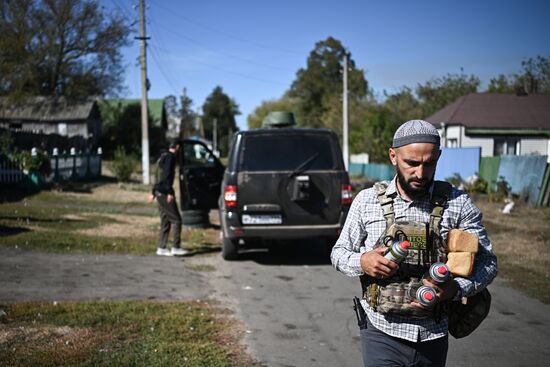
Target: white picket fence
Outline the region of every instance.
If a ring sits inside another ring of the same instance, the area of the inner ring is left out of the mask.
[[[101,171],[102,157],[101,153],[86,153],[78,154],[68,154],[54,155],[50,157],[51,173],[48,177],[42,177],[42,180],[47,183],[66,181],[76,181],[93,179],[101,177]],[[0,154],[0,185],[17,185],[26,179],[26,173],[18,167],[18,165],[9,159],[6,155]]]

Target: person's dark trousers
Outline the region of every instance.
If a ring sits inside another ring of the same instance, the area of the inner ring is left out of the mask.
[[[155,194],[158,205],[160,215],[161,223],[160,222],[159,248],[166,248],[167,243],[170,230],[172,225],[174,226],[173,231],[173,248],[180,248],[181,242],[181,232],[182,222],[175,198],[169,203],[167,201],[167,195],[158,193]]]
[[[438,367],[445,367],[448,348],[448,336],[433,340],[422,342],[412,342],[402,339],[393,337],[382,332],[374,327],[369,321],[366,329],[360,329],[362,346],[363,362],[365,367],[384,366],[402,366],[419,367],[423,366]]]

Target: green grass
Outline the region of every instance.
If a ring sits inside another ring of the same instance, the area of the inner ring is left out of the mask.
[[[104,253],[108,252],[121,253],[144,254],[151,252],[151,243],[155,243],[156,237],[152,235],[148,238],[143,238],[139,240],[128,238],[113,238],[80,234],[76,231],[86,229],[95,228],[108,223],[118,223],[116,219],[91,212],[77,210],[70,206],[60,206],[52,205],[46,206],[36,205],[36,199],[22,202],[0,205],[0,233],[3,237],[1,245],[5,246],[56,252],[68,252],[77,251],[81,252]]]
[[[256,366],[244,353],[242,349],[236,346],[235,327],[227,317],[226,312],[209,303],[201,302],[152,302],[148,301],[116,302],[91,301],[87,302],[23,303],[0,306],[0,320],[2,332],[0,336],[0,366],[57,366],[61,365],[82,366]]]
[[[0,306],[0,366],[260,366],[248,356],[239,342],[237,324],[228,317],[227,312],[210,303],[200,302],[155,302],[151,301],[113,302],[20,303]],[[156,207],[145,203],[113,203],[96,200],[93,195],[69,195],[53,192],[42,192],[19,201],[0,204],[0,246],[14,247],[59,253],[117,253],[143,255],[153,255],[158,239],[158,213]],[[182,230],[182,246],[196,254],[218,252],[220,247],[217,229]],[[210,265],[189,265],[191,270],[205,272],[215,270]],[[114,237],[102,233],[101,229],[115,223]],[[136,237],[133,228],[141,222],[142,230]],[[144,191],[140,185],[119,189]],[[141,216],[156,217],[154,222]]]
[[[113,237],[80,233],[79,231],[97,228],[105,224],[124,223],[114,218],[111,214],[121,215],[122,220],[125,214],[158,217],[157,209],[149,204],[140,203],[116,204],[66,195],[60,197],[60,193],[43,192],[19,202],[0,204],[0,234],[2,238],[0,246],[12,247],[61,253],[73,252],[94,253],[122,253],[138,255],[151,255],[158,241],[158,224],[147,229],[147,234],[139,237]],[[219,251],[220,247],[217,231],[213,229],[199,230],[192,229],[182,231],[182,246],[187,249],[199,254]]]
[[[119,203],[97,200],[92,195],[89,197],[79,197],[67,195],[63,195],[59,193],[48,191],[43,191],[35,195],[18,203],[31,205],[36,208],[43,207],[65,209],[74,212],[82,211],[86,212],[107,213],[126,213],[136,215],[141,215],[154,216],[158,215],[156,207],[144,202],[135,202]],[[120,190],[126,190],[123,186]]]

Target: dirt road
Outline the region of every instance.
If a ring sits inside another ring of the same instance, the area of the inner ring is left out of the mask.
[[[171,300],[188,300],[206,298],[210,294],[208,279],[200,274],[186,269],[186,261],[182,258],[151,256],[70,254],[56,254],[0,247],[0,303],[33,300],[57,301],[62,300],[106,299],[111,300],[141,300],[148,299]]]

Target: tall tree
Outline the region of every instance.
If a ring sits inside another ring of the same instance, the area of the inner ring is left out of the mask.
[[[442,77],[436,78],[432,78],[423,85],[419,84],[416,90],[422,104],[422,117],[427,117],[460,97],[468,94],[477,92],[481,80],[476,75],[467,75],[462,72],[459,74],[451,74],[449,73]]]
[[[329,36],[326,40],[317,43],[307,59],[307,67],[298,71],[289,91],[289,96],[299,100],[299,120],[302,125],[313,127],[322,127],[322,115],[331,108],[331,104],[335,104],[342,93],[342,65],[344,56],[348,51],[343,46],[340,41]],[[360,99],[367,96],[368,88],[363,71],[355,67],[355,63],[348,52],[348,97],[352,99]]]
[[[393,94],[385,94],[386,99],[383,104],[395,118],[397,121],[404,122],[413,119],[417,119],[421,117],[421,104],[412,92],[411,88],[404,86],[400,90]]]
[[[120,146],[128,153],[135,155],[141,155],[141,106],[139,102],[128,104],[124,104],[120,101],[101,101],[100,105],[103,124],[102,128],[101,145],[107,157],[112,157],[116,148]],[[159,154],[161,150],[165,148],[165,142],[164,131],[159,127],[153,126],[150,124],[148,129],[150,140],[150,151],[153,157]],[[153,118],[149,111],[148,116],[150,122]]]
[[[550,57],[544,57],[539,55],[535,58],[528,58],[522,61],[523,73],[518,77],[519,81],[523,86],[526,92],[530,94],[535,94],[539,93],[544,94],[550,94]]]
[[[123,79],[123,70],[121,48],[128,44],[130,29],[125,20],[117,13],[107,12],[96,0],[1,0],[0,5],[0,82],[0,94],[16,96],[33,95],[60,95],[77,97],[95,95],[111,95],[120,91]]]
[[[513,74],[507,77],[502,74],[495,78],[491,78],[488,88],[488,92],[503,93],[550,94],[550,57],[537,56],[536,58],[527,58],[523,60],[521,64],[523,69],[519,74]]]
[[[492,78],[490,79],[487,91],[490,93],[513,93],[517,91],[518,86],[515,80],[517,76],[506,77],[504,74],[499,74],[498,77]]]
[[[379,163],[388,163],[388,149],[391,145],[392,139],[396,129],[403,121],[399,120],[388,108],[382,105],[372,105],[367,109],[363,122],[352,129],[350,135],[350,140],[351,144],[350,151],[357,153],[364,152],[368,153],[370,162]]]
[[[196,113],[192,109],[193,102],[191,98],[187,94],[186,88],[184,88],[183,93],[180,99],[180,106],[179,115],[181,123],[180,133],[181,137],[188,137],[192,135],[194,130],[193,125],[196,118]]]
[[[236,123],[235,116],[240,114],[237,103],[226,94],[225,94],[220,86],[216,86],[203,105],[203,112],[202,121],[205,133],[205,138],[213,141],[213,135],[214,121],[216,121],[217,133],[217,146],[220,151],[222,156],[226,155],[228,151],[228,142],[234,132],[239,131]]]

